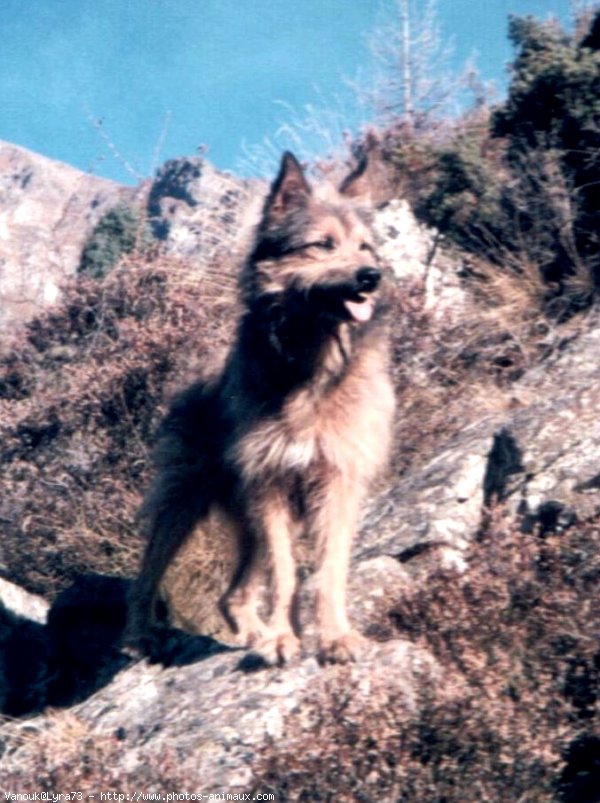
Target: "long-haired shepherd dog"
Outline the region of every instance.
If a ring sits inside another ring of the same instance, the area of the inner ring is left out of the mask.
[[[354,659],[363,639],[349,624],[345,598],[350,551],[362,501],[373,477],[387,463],[394,401],[388,366],[386,281],[378,263],[369,222],[354,201],[365,172],[363,163],[329,196],[311,187],[294,155],[286,153],[266,199],[254,246],[240,279],[243,310],[234,344],[221,375],[212,382],[195,384],[176,399],[160,428],[156,456],[158,475],[141,511],[150,537],[131,599],[127,641],[143,650],[149,646],[158,585],[170,561],[190,533],[216,509],[237,537],[238,565],[221,605],[226,618],[243,642],[272,664],[287,662],[299,649],[295,610],[297,576],[293,546],[301,533],[314,538],[319,655],[322,661],[342,662]],[[265,577],[269,587],[267,611],[263,589]]]

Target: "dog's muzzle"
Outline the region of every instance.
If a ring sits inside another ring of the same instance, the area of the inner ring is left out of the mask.
[[[381,280],[381,272],[376,268],[369,266],[363,266],[357,270],[355,275],[356,289],[356,295],[351,299],[345,299],[344,304],[352,319],[360,323],[364,323],[370,320],[372,316],[374,308],[374,301],[368,296],[375,291]]]

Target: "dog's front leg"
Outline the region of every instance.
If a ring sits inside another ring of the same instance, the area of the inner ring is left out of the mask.
[[[365,640],[359,633],[351,628],[347,615],[346,604],[346,592],[351,546],[357,523],[362,492],[360,485],[352,479],[337,473],[330,478],[319,497],[317,509],[313,513],[317,539],[317,613],[319,629],[319,657],[322,662],[344,663],[356,659]]]
[[[269,664],[282,664],[290,660],[299,650],[299,641],[294,631],[292,622],[296,585],[296,572],[293,554],[293,540],[296,529],[289,507],[286,495],[278,490],[270,488],[251,500],[248,523],[264,544],[268,558],[271,579],[270,614],[268,621],[251,645]]]

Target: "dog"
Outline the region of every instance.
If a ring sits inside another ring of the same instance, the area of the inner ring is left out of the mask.
[[[318,651],[322,663],[355,660],[365,639],[350,627],[346,609],[346,589],[351,547],[362,503],[371,481],[387,465],[395,398],[389,371],[388,327],[389,281],[379,264],[368,217],[356,202],[365,181],[365,160],[329,195],[312,186],[296,158],[287,151],[267,196],[251,253],[241,273],[240,292],[243,310],[223,372],[213,380],[194,384],[176,398],[159,429],[155,456],[158,472],[140,513],[148,531],[148,543],[130,603],[127,643],[144,650],[150,637],[158,586],[169,562],[194,529],[216,511],[236,537],[238,562],[231,582],[221,601],[222,613],[241,641],[272,665],[289,662],[300,649],[296,612],[297,584],[294,545],[302,535],[314,538]],[[266,616],[263,588],[266,576],[269,590]]]

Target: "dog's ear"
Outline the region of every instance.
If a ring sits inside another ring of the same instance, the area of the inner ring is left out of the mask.
[[[312,192],[300,164],[294,155],[288,151],[283,154],[279,172],[272,185],[265,207],[265,213],[272,218],[283,217],[292,210],[306,205]]]
[[[362,201],[370,202],[371,198],[371,187],[368,179],[367,168],[369,163],[368,156],[363,153],[357,165],[341,183],[338,189],[339,193],[345,197]]]

